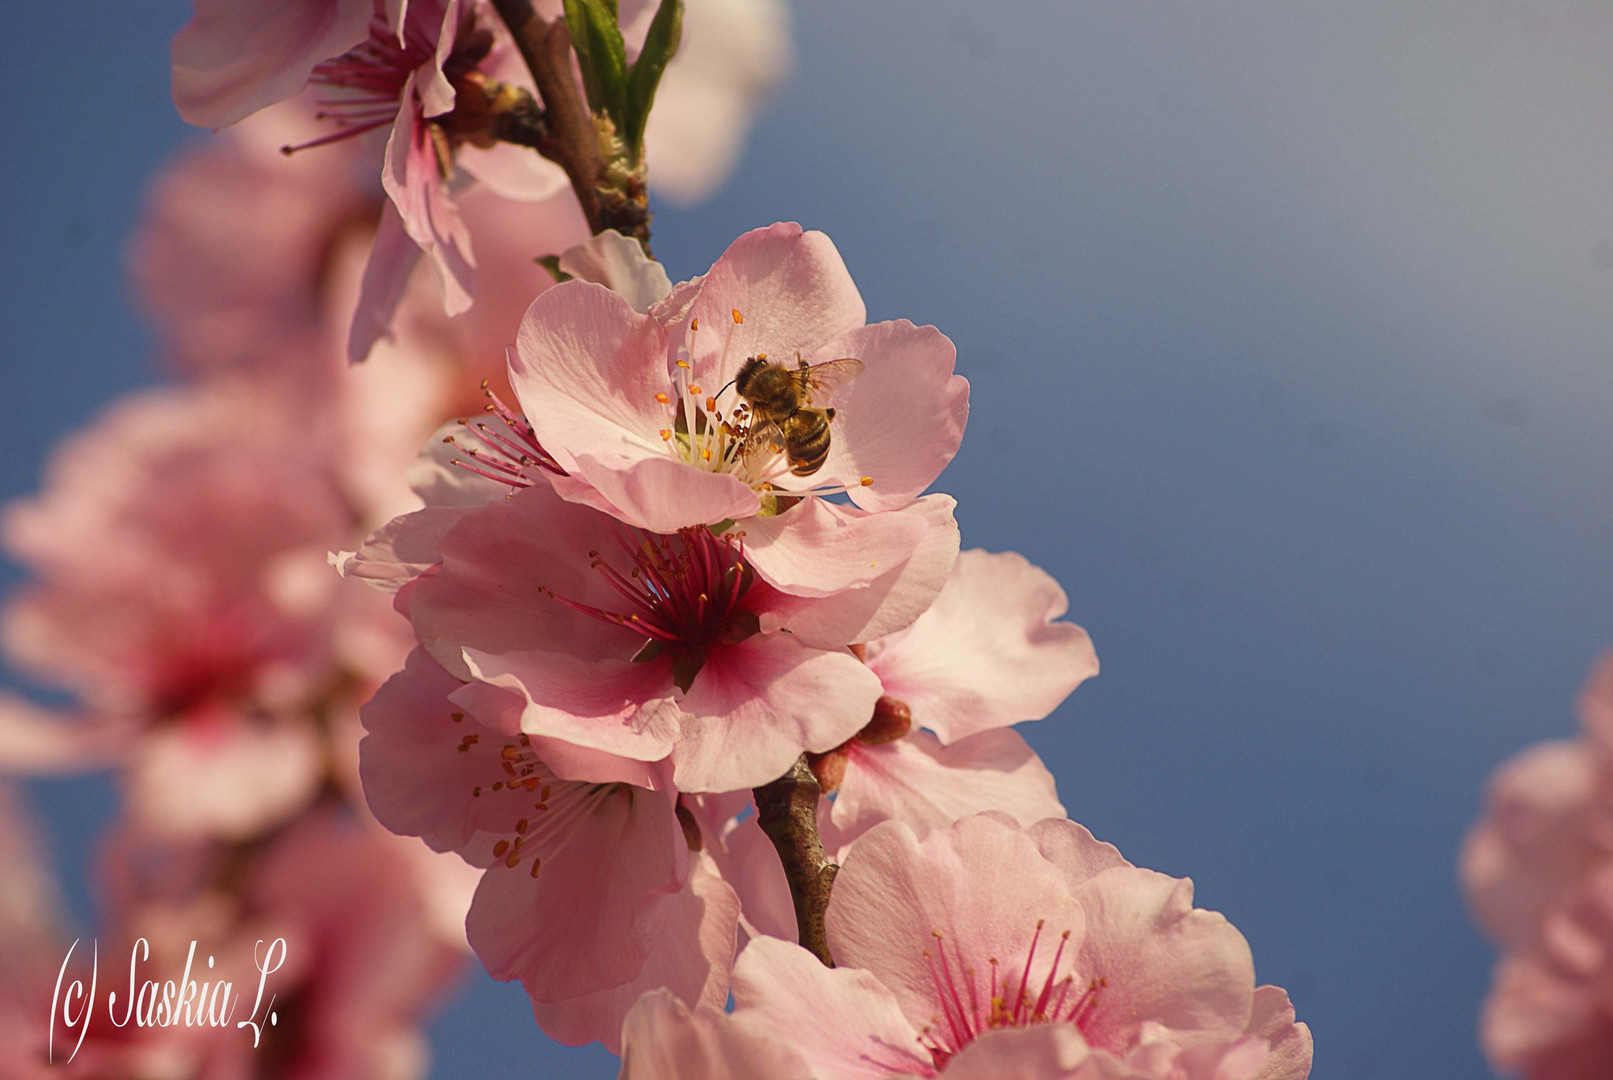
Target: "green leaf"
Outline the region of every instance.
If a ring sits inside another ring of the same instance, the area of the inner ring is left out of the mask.
[[[579,63],[590,108],[595,113],[608,115],[621,131],[627,120],[627,68],[625,44],[618,27],[615,0],[563,0],[566,22]]]
[[[632,161],[636,164],[642,156],[643,136],[658,85],[667,66],[680,44],[684,5],[683,0],[662,0],[648,30],[643,48],[626,76],[626,122],[621,125],[621,133]]]

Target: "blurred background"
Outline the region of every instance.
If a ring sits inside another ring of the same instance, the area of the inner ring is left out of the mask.
[[[701,210],[662,209],[655,248],[675,279],[701,272],[741,230],[789,218],[833,236],[876,318],[933,322],[957,342],[974,410],[961,454],[937,486],[957,497],[966,546],[1019,550],[1059,578],[1104,667],[1051,719],[1021,729],[1054,772],[1070,813],[1137,863],[1196,881],[1199,905],[1223,910],[1252,942],[1261,980],[1285,985],[1317,1037],[1316,1080],[1489,1075],[1473,1034],[1493,957],[1462,911],[1453,862],[1490,770],[1520,746],[1574,729],[1572,701],[1592,660],[1613,638],[1613,7],[1588,0],[1388,0],[1022,3],[816,0],[793,7],[795,70],[763,112],[730,184]],[[132,311],[122,250],[150,175],[198,132],[179,122],[168,94],[167,42],[191,11],[185,0],[24,6],[9,12],[0,81],[11,104],[4,160],[1,496],[36,492],[46,450],[121,393],[155,379],[149,334]],[[481,976],[433,1023],[434,1075],[615,1076],[608,1054],[550,1045],[532,1024],[525,993]],[[80,925],[94,926],[82,858],[115,806],[104,776],[30,783]]]

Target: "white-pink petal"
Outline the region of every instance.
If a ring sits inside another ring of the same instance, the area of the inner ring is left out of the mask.
[[[962,817],[989,810],[1005,812],[1026,827],[1045,818],[1062,818],[1066,811],[1058,799],[1053,776],[1021,737],[1010,730],[986,731],[948,746],[922,731],[882,745],[850,744],[847,766],[831,811],[834,850],[841,850],[883,820],[897,820],[909,825],[920,839]]]
[[[850,738],[868,722],[881,691],[877,678],[848,652],[835,653],[808,648],[785,634],[760,634],[712,653],[679,703],[680,730],[673,756],[676,784],[682,790],[719,792],[760,786],[782,775],[803,750],[825,751]]]
[[[888,693],[910,704],[915,723],[935,731],[946,743],[983,731],[1046,717],[1079,683],[1098,673],[1098,662],[1088,634],[1076,624],[1055,621],[1067,611],[1067,597],[1054,579],[1016,553],[995,554],[976,549],[961,553],[944,588],[931,606],[908,629],[869,645],[867,663],[880,675]]]

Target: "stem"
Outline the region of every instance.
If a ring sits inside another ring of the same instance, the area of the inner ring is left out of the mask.
[[[613,169],[601,150],[601,135],[572,71],[570,38],[563,15],[550,22],[537,15],[530,0],[492,0],[493,6],[508,27],[536,85],[543,107],[546,129],[539,152],[562,167],[568,175],[591,231],[596,234],[611,228],[639,240],[648,250],[649,216],[642,178],[619,176],[621,168]]]
[[[821,789],[803,754],[783,777],[753,790],[759,824],[777,850],[792,895],[798,929],[799,942],[828,967],[834,966],[827,942],[824,917],[838,866],[827,858],[817,828],[817,813]]]

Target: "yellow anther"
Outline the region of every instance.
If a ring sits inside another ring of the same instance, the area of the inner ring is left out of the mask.
[[[669,396],[664,392],[660,392],[655,395],[655,400],[662,404],[668,404],[670,400]]]
[[[868,476],[862,476],[859,481],[860,486],[866,487],[871,486],[873,482],[873,478]]]
[[[740,310],[736,308],[731,310],[732,317],[735,324],[742,324],[743,318]]]
[[[685,369],[689,369],[691,365],[687,360],[680,359],[676,361],[676,366]]]
[[[710,461],[713,455],[710,448],[707,448],[702,451],[702,459],[706,461]]]
[[[691,320],[691,332],[698,332],[699,323],[698,318],[696,318]]]
[[[707,412],[715,412],[716,408],[716,401],[714,397],[708,396],[705,401],[705,407]]]
[[[665,441],[672,439],[673,432],[669,429],[660,429],[660,437]]]
[[[691,384],[688,389],[691,396],[698,397],[703,393],[702,388],[696,384]]]

